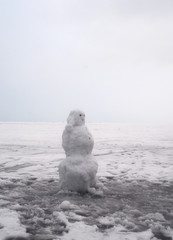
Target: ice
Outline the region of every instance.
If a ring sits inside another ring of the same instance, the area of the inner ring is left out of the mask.
[[[62,145],[64,149],[66,154],[66,158],[60,163],[59,168],[60,183],[61,189],[67,189],[73,191],[83,192],[84,193],[90,191],[90,188],[96,187],[96,174],[98,169],[98,165],[94,158],[92,154],[93,144],[94,146],[94,141],[92,136],[85,125],[85,114],[81,111],[77,110],[75,111],[71,111],[69,116],[67,120],[67,124],[63,133],[62,138]]]

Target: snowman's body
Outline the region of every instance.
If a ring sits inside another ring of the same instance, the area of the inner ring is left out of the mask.
[[[85,116],[80,110],[71,112],[67,121],[67,124],[62,136],[62,145],[64,149],[66,154],[66,158],[61,162],[59,166],[60,184],[62,189],[64,189],[81,192],[87,192],[91,188],[96,186],[96,176],[98,165],[94,158],[92,154],[92,150],[94,145],[94,141],[92,136],[85,125]]]
[[[62,145],[64,149],[67,156],[76,155],[86,155],[91,154],[94,145],[94,141],[92,136],[89,132],[86,126],[82,126],[70,127],[70,130],[68,124],[67,126],[63,133],[62,140],[63,140]]]

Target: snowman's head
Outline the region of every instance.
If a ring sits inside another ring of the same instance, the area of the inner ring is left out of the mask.
[[[73,126],[81,126],[85,124],[85,116],[84,112],[83,112],[79,110],[74,110],[72,111],[71,111],[67,119],[67,123]]]

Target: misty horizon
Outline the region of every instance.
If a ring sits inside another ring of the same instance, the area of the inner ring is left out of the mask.
[[[173,32],[172,28],[173,16],[173,2],[157,0],[140,2],[136,0],[128,1],[112,0],[106,1],[68,1],[44,1],[38,0],[25,1],[18,0],[14,1],[0,1],[0,40],[1,46],[0,63],[1,67],[0,76],[0,122],[65,122],[70,111],[74,109],[82,109],[86,115],[86,122],[149,123],[158,123],[165,124],[173,122],[173,111],[171,107],[173,100],[172,90],[173,86]]]

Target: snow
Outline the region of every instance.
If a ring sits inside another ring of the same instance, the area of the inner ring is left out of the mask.
[[[152,181],[160,182],[173,181],[173,165],[172,161],[173,153],[173,126],[152,126],[117,124],[87,124],[95,140],[95,145],[93,151],[93,153],[99,165],[98,174],[99,177],[113,176],[122,179],[146,179]],[[9,179],[14,178],[29,177],[44,178],[57,177],[58,165],[65,156],[62,146],[62,133],[65,127],[65,123],[0,123],[0,134],[1,170],[1,178]]]
[[[53,214],[54,217],[58,219],[58,221],[59,221],[66,226],[68,226],[69,223],[66,217],[62,212],[58,212],[58,210],[56,213],[56,210]]]
[[[159,213],[156,213],[152,214],[154,213],[150,213],[146,215],[139,218],[140,219],[144,220],[145,219],[151,219],[159,221],[163,222],[161,221],[163,221],[164,223],[165,219],[163,215]]]
[[[26,232],[25,227],[21,225],[19,218],[19,216],[16,211],[13,211],[6,208],[2,208],[1,210],[0,208],[0,225],[2,228],[2,229],[0,228],[0,240],[3,240],[8,237],[13,236],[18,237],[18,236],[22,237],[26,237],[29,235]]]
[[[85,115],[82,111],[76,110],[78,111],[72,111],[69,116],[67,120],[67,124],[63,132],[62,139],[62,145],[66,154],[66,159],[60,162],[59,169],[60,185],[61,189],[64,189],[74,191],[82,192],[84,193],[90,191],[90,188],[96,187],[96,174],[98,169],[98,165],[94,158],[92,154],[93,144],[94,146],[94,141],[92,136],[85,125]]]
[[[83,222],[78,222],[70,226],[70,234],[63,237],[62,239],[65,240],[69,240],[73,239],[78,240],[82,239],[99,240],[115,240],[113,239],[120,240],[147,240],[152,238],[153,236],[152,232],[151,231],[147,231],[139,233],[121,232],[118,231],[123,229],[122,228],[118,226],[118,227],[105,232],[104,234],[98,231],[98,230],[97,226],[88,226],[82,223]]]
[[[59,206],[60,209],[65,210],[78,209],[78,207],[70,203],[70,202],[66,200],[62,202]]]
[[[167,216],[172,220],[173,212],[171,208],[172,200],[168,195],[163,196],[161,203],[166,201],[170,204],[167,206],[165,202],[165,208],[160,211],[160,204],[155,211],[141,209],[136,206],[129,208],[124,203],[129,197],[125,195],[129,185],[138,186],[144,189],[149,185],[145,186],[145,182],[150,183],[155,185],[151,185],[151,192],[155,190],[154,186],[160,185],[165,189],[169,188],[173,182],[173,126],[130,125],[126,124],[95,124],[91,123],[87,125],[94,138],[95,143],[93,150],[94,157],[98,164],[98,170],[97,175],[100,181],[103,185],[103,192],[97,195],[90,194],[83,197],[66,192],[60,192],[55,196],[43,195],[52,200],[46,204],[46,199],[40,198],[43,202],[39,205],[40,209],[44,202],[46,207],[49,208],[51,202],[55,201],[55,209],[52,204],[49,210],[54,212],[49,214],[44,217],[44,209],[34,217],[36,224],[41,220],[47,224],[51,234],[54,236],[51,229],[57,225],[62,235],[58,235],[57,239],[67,240],[70,239],[99,239],[111,240],[115,239],[120,240],[157,240],[156,236],[163,234],[167,237],[173,237],[173,231],[169,224]],[[62,147],[62,133],[65,127],[65,123],[0,123],[0,236],[0,240],[4,240],[8,235],[19,236],[27,236],[26,231],[27,224],[25,225],[21,223],[22,216],[31,207],[31,214],[34,209],[39,209],[37,205],[39,200],[39,189],[43,188],[43,193],[49,190],[49,182],[54,186],[58,185],[59,179],[58,168],[60,163],[65,157],[65,153]],[[115,212],[104,213],[106,202],[109,201],[112,193],[116,196],[122,192],[120,199],[125,196],[121,202],[117,203],[118,196],[112,203],[114,205]],[[26,189],[26,193],[30,191],[36,200],[32,207],[32,203],[24,202],[23,193],[22,189]],[[146,230],[136,231],[136,222],[145,226]],[[110,193],[111,185],[115,182],[117,192]],[[95,220],[93,224],[89,221],[95,215]],[[103,201],[103,206],[98,205],[99,201]],[[121,203],[124,208],[120,211]],[[135,203],[137,197],[132,199]],[[93,216],[92,208],[95,213]],[[109,195],[107,198],[107,191]]]

